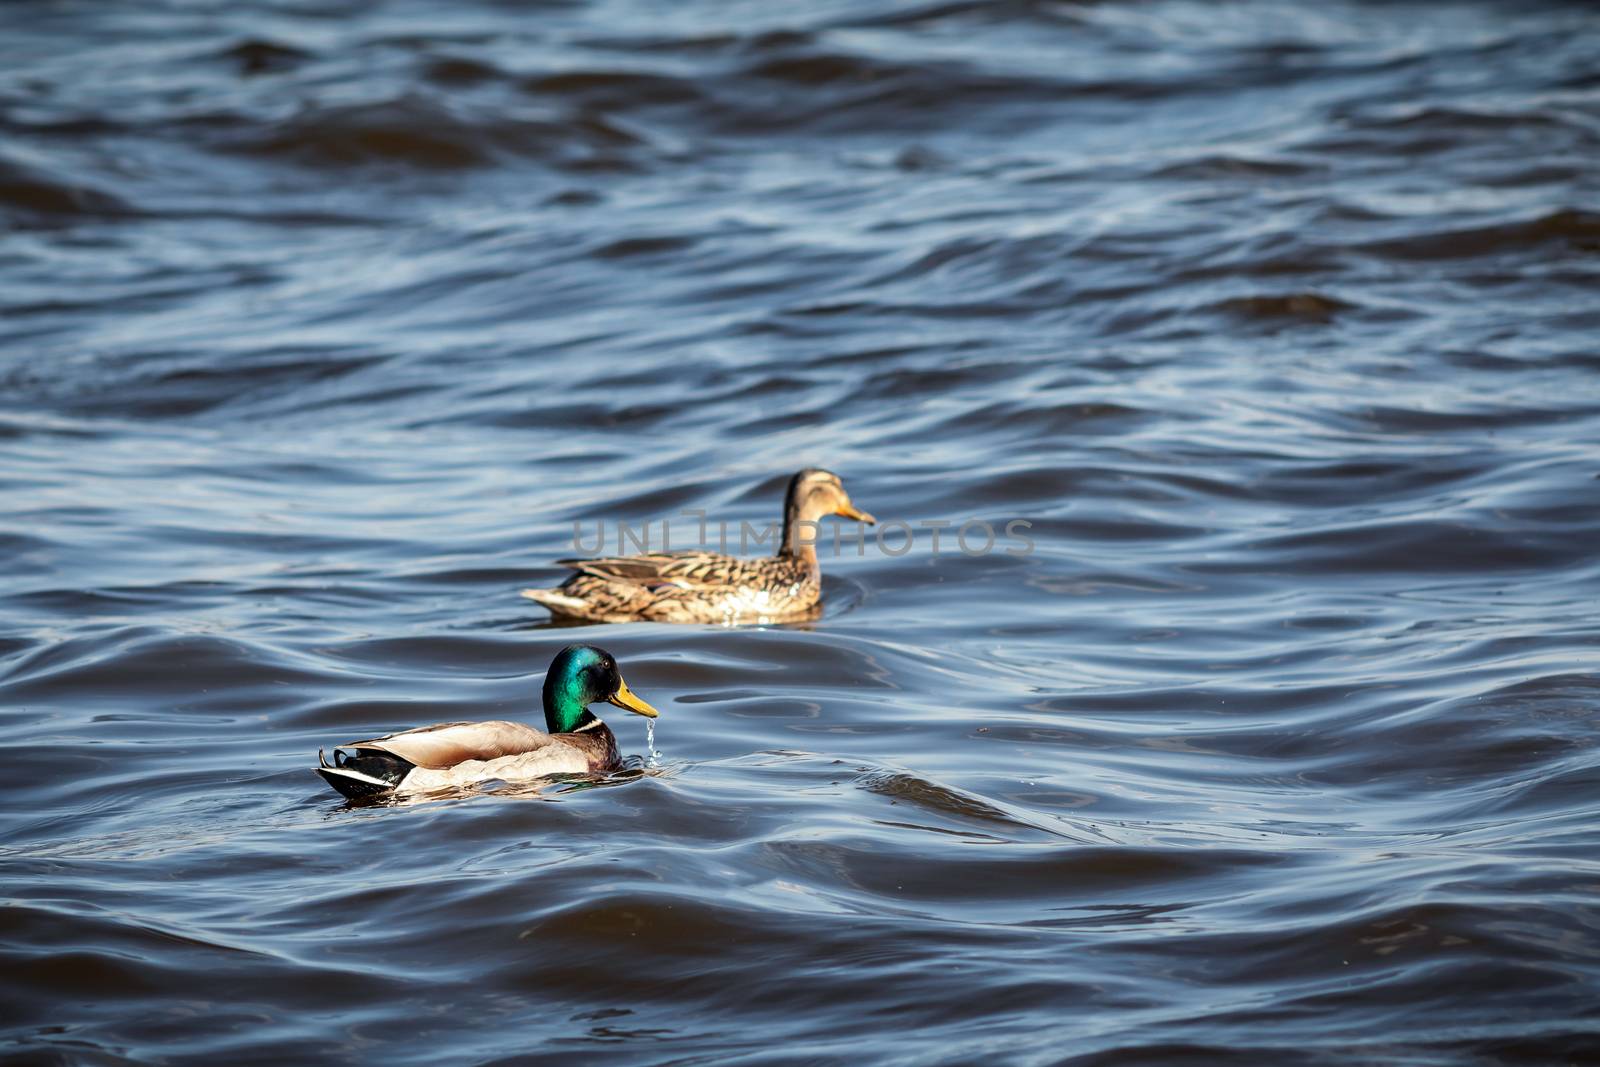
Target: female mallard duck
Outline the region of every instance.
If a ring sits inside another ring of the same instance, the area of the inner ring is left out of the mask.
[[[443,723],[338,746],[331,765],[319,750],[319,774],[337,791],[352,799],[418,792],[491,780],[531,780],[557,774],[586,774],[613,770],[621,764],[616,742],[607,725],[587,710],[591,703],[604,701],[654,719],[659,712],[628,689],[611,654],[593,646],[575,645],[565,648],[552,662],[543,685],[543,704],[549,734],[519,723],[500,721]]]
[[[524,589],[521,594],[546,606],[554,616],[595,622],[770,623],[815,617],[821,601],[820,570],[814,545],[817,519],[832,514],[874,525],[876,519],[853,506],[837,475],[824,470],[806,469],[795,474],[787,489],[783,530],[775,557],[745,559],[703,551],[644,554],[638,556],[559,560],[557,564],[578,570],[557,589]],[[803,522],[810,524],[810,537],[800,537]]]

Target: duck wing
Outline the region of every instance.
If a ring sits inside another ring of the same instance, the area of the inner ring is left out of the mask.
[[[523,724],[506,721],[446,722],[338,746],[345,749],[385,752],[399,757],[418,767],[434,770],[446,769],[471,760],[487,761],[507,756],[535,753],[559,742],[551,735]]]
[[[626,583],[651,588],[703,589],[738,585],[765,560],[745,560],[721,554],[702,552],[644,554],[635,556],[557,560],[557,564],[605,581]]]

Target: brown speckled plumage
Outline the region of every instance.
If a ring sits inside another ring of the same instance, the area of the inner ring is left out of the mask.
[[[836,474],[809,468],[794,475],[786,493],[784,527],[776,556],[746,559],[704,551],[695,551],[557,561],[578,571],[557,589],[525,589],[523,595],[546,606],[555,617],[598,622],[642,621],[733,624],[796,621],[816,617],[821,611],[820,569],[813,546],[815,526],[807,531],[801,526],[832,514],[871,523],[876,520],[853,506]]]

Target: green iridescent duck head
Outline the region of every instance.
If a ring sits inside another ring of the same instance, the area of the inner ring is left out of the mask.
[[[605,650],[590,645],[572,645],[562,650],[551,663],[544,682],[543,701],[549,733],[569,733],[582,724],[589,704],[606,702],[652,719],[659,714],[656,709],[633,693],[621,676],[614,657]]]

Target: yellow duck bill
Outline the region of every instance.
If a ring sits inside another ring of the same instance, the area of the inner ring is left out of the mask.
[[[607,699],[608,703],[650,718],[655,718],[659,716],[659,712],[655,708],[632,692],[624,680],[618,677],[618,690]]]

